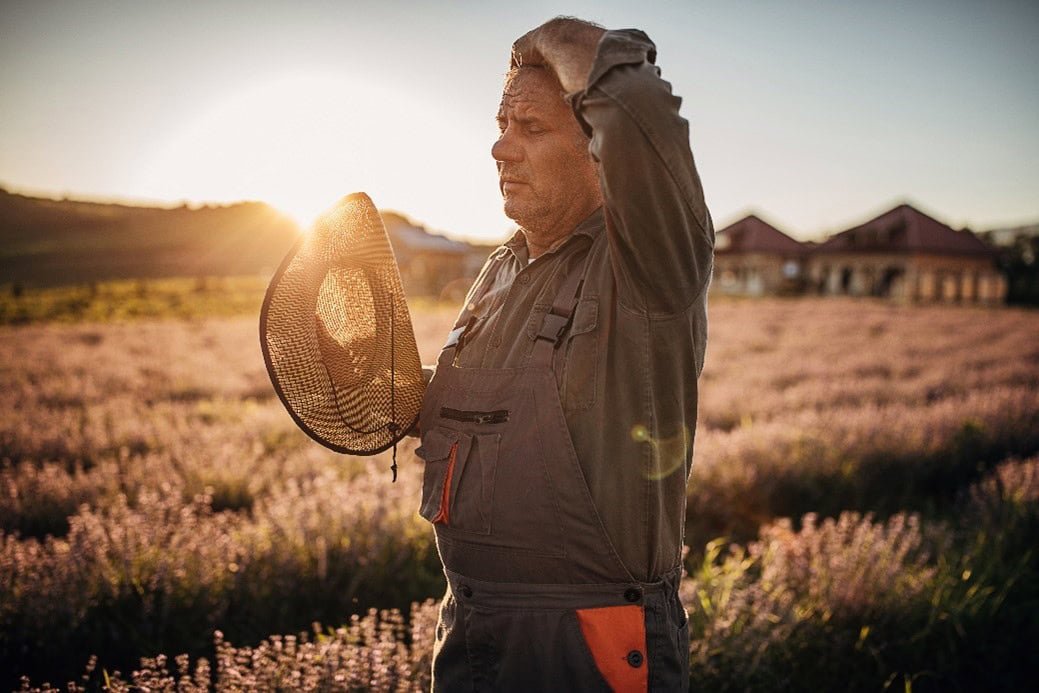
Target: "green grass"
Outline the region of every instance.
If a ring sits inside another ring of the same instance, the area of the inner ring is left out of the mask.
[[[243,276],[227,277],[213,277],[120,280],[67,286],[25,288],[18,284],[0,285],[0,326],[48,323],[98,323],[127,322],[140,319],[198,319],[258,315],[269,278],[265,276]],[[457,303],[424,296],[408,297],[413,312],[447,311],[453,314],[457,309]]]
[[[258,313],[267,283],[267,277],[213,277],[110,281],[86,285],[40,288],[22,288],[17,285],[8,285],[0,288],[0,326],[47,322],[118,322],[146,318],[168,318],[189,319],[211,317],[226,317]]]

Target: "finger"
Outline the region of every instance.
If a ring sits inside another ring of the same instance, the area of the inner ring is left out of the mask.
[[[515,68],[525,64],[529,65],[539,63],[535,46],[535,35],[537,28],[528,32],[519,38],[513,43],[510,61],[510,68]]]
[[[514,69],[523,64],[522,55],[522,49],[518,46],[514,44],[511,51],[509,68]]]

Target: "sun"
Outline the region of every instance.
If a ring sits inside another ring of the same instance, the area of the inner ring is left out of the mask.
[[[197,200],[262,200],[294,218],[304,230],[310,227],[319,215],[348,193],[388,188],[399,176],[404,154],[398,144],[408,108],[397,93],[353,76],[329,72],[307,72],[282,75],[231,93],[205,109],[164,144],[146,167],[147,184],[154,197],[170,197]]]
[[[320,217],[331,208],[342,195],[330,198],[326,192],[315,190],[311,187],[304,187],[298,190],[286,189],[280,190],[276,197],[274,193],[266,198],[270,204],[294,220],[303,232],[309,232]]]
[[[265,76],[252,84],[239,86],[204,105],[176,131],[157,137],[154,149],[141,157],[140,170],[134,173],[136,194],[147,199],[200,202],[264,201],[292,217],[306,231],[320,214],[353,192],[366,192],[379,208],[403,211],[442,231],[475,230],[474,215],[493,220],[483,225],[488,234],[505,234],[510,224],[501,213],[495,168],[488,151],[496,135],[493,119],[469,113],[451,98],[410,92],[376,76],[323,69],[294,71]]]

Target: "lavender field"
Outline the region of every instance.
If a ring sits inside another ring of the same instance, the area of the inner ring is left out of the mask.
[[[0,687],[17,689],[206,690],[411,690],[427,688],[436,604],[443,587],[430,529],[417,515],[422,473],[410,440],[399,449],[400,479],[390,484],[389,457],[348,458],[326,451],[297,430],[273,393],[261,360],[255,315],[113,323],[34,324],[0,329]],[[690,616],[693,690],[1019,690],[1039,675],[1033,654],[1039,623],[1039,313],[1018,310],[895,306],[880,302],[806,299],[714,302],[687,515],[688,574],[682,591]],[[454,315],[451,308],[424,307],[413,315],[424,362],[432,362]]]

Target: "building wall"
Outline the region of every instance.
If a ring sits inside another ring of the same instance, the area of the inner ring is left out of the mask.
[[[716,254],[715,259],[714,272],[711,287],[714,292],[731,295],[759,296],[789,293],[798,288],[798,281],[801,275],[801,264],[798,259],[760,253],[748,254]]]
[[[451,282],[460,279],[466,279],[471,282],[473,277],[466,274],[465,256],[452,253],[436,253],[426,252],[398,256],[398,263],[405,292],[412,296],[439,296]]]
[[[405,291],[408,296],[422,296],[451,301],[461,301],[478,274],[489,252],[486,248],[477,247],[463,254],[455,252],[436,252],[425,249],[415,251],[408,248],[400,247],[395,250],[396,259]]]
[[[809,259],[807,271],[809,289],[822,295],[872,296],[912,302],[975,303],[1001,303],[1006,297],[1006,282],[989,258],[931,255],[906,255],[855,253],[821,253]]]

